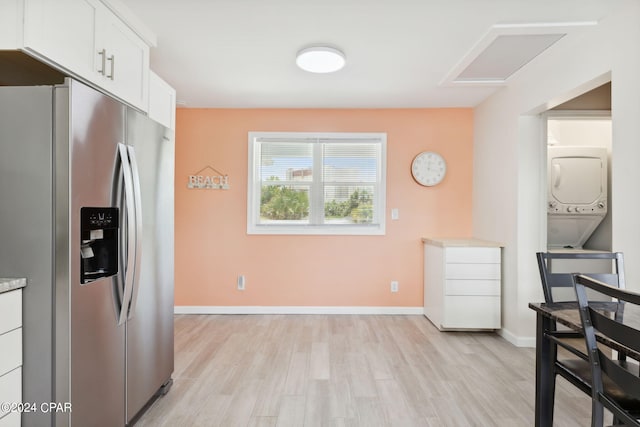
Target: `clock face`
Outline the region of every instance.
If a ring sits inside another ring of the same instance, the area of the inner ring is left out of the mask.
[[[424,186],[433,186],[439,183],[443,180],[446,173],[446,163],[442,156],[434,152],[422,152],[414,158],[411,169],[414,179],[420,184]]]

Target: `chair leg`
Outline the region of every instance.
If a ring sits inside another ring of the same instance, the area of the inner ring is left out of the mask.
[[[603,405],[596,399],[592,397],[592,420],[591,427],[603,427],[604,411]]]

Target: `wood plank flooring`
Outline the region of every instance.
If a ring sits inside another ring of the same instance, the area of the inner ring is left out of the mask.
[[[517,348],[493,333],[439,332],[424,316],[310,315],[176,315],[175,320],[175,341],[176,355],[173,387],[166,396],[159,398],[135,426],[309,427],[314,426],[356,427],[463,426],[532,426],[534,417],[535,353],[533,349]],[[588,426],[590,422],[590,398],[559,378],[556,394],[555,426]]]

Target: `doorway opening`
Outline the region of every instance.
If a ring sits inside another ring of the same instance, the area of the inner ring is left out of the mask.
[[[562,104],[546,112],[546,184],[547,244],[548,250],[583,250],[612,251],[611,172],[612,130],[611,109],[611,84],[607,83]]]

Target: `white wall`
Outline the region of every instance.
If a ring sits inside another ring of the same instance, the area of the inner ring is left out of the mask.
[[[625,252],[629,288],[640,287],[640,227],[637,213],[640,209],[640,195],[636,185],[640,180],[640,168],[637,161],[640,157],[640,52],[636,45],[640,37],[640,3],[635,0],[621,0],[611,3],[614,11],[596,26],[563,38],[547,52],[543,53],[512,78],[508,85],[477,107],[475,111],[473,222],[475,237],[504,242],[503,287],[503,335],[517,345],[534,345],[535,315],[527,306],[530,301],[543,301],[534,252],[544,249],[544,185],[546,177],[541,176],[545,159],[542,112],[611,80],[612,86],[613,154],[612,158],[613,248]]]

